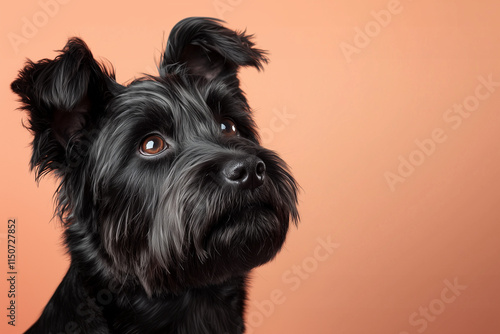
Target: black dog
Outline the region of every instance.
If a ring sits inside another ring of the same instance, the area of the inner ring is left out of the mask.
[[[71,259],[70,268],[40,317],[26,333],[218,333],[243,333],[246,284],[250,270],[273,259],[284,242],[290,220],[297,222],[297,187],[284,162],[274,153],[260,146],[250,108],[240,87],[237,72],[240,66],[252,66],[260,70],[267,59],[263,51],[255,48],[250,36],[226,29],[215,18],[187,18],[173,28],[160,64],[158,77],[146,76],[125,86],[116,83],[113,72],[97,62],[83,41],[77,38],[71,39],[55,59],[29,62],[12,84],[13,91],[19,95],[30,117],[29,128],[34,135],[31,167],[36,170],[37,179],[52,171],[59,179],[57,214],[65,225],[65,240]]]

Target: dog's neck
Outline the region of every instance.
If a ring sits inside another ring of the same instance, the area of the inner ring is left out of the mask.
[[[37,328],[44,328],[46,323],[57,324],[61,316],[70,310],[57,308],[64,304],[59,300],[70,298],[76,312],[72,315],[73,319],[65,324],[61,324],[57,332],[106,333],[224,333],[239,334],[244,332],[243,312],[246,298],[245,277],[234,278],[224,284],[186,290],[178,293],[166,293],[160,296],[148,297],[143,288],[128,289],[124,292],[112,284],[96,286],[93,281],[90,285],[85,282],[89,277],[85,278],[75,266],[71,265],[66,275],[40,318],[27,333],[38,333]]]
[[[141,333],[145,332],[152,333],[167,333],[174,328],[176,333],[243,333],[244,326],[243,317],[244,302],[246,297],[244,278],[237,278],[220,285],[214,285],[201,288],[190,289],[174,294],[166,294],[149,298],[141,287],[135,292],[120,295],[118,294],[115,302],[104,313],[110,324],[117,333]]]

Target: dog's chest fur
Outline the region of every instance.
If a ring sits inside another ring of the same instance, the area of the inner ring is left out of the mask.
[[[243,333],[244,325],[242,315],[246,297],[245,286],[245,278],[235,278],[223,284],[209,287],[193,289],[177,294],[167,294],[154,298],[149,298],[141,289],[125,291],[118,285],[111,282],[108,286],[101,286],[94,283],[90,286],[85,284],[76,270],[70,268],[63,281],[54,294],[46,307],[40,320],[27,333],[46,333],[45,328],[50,328],[52,333],[90,333],[97,334],[120,333],[175,333],[179,334],[198,333]],[[76,308],[68,308],[68,304]]]

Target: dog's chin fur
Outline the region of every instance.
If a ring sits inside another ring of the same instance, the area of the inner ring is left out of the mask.
[[[160,77],[148,76],[123,86],[115,82],[113,73],[96,62],[84,42],[76,38],[71,39],[56,59],[29,62],[12,85],[30,116],[29,128],[34,136],[31,164],[39,177],[53,171],[60,179],[57,213],[65,225],[65,240],[71,259],[70,269],[38,321],[28,333],[63,332],[69,322],[84,333],[242,333],[246,283],[250,270],[274,258],[284,244],[290,221],[298,222],[297,186],[284,161],[275,153],[260,146],[250,108],[239,85],[237,71],[240,66],[252,66],[260,69],[267,60],[263,51],[255,48],[249,36],[226,29],[216,19],[190,18],[178,23],[172,31],[160,67]],[[100,293],[109,293],[109,300],[95,307],[91,320],[82,314],[87,299],[98,298]],[[152,154],[142,152],[142,143],[152,135],[164,144],[162,149]],[[221,123],[229,121],[236,127],[228,132],[221,131]]]

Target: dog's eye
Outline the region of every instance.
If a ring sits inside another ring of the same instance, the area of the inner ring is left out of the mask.
[[[153,155],[157,154],[161,152],[167,148],[167,145],[162,137],[158,135],[151,135],[146,138],[143,141],[140,148],[140,152],[145,155]]]
[[[221,131],[224,136],[229,136],[227,137],[238,135],[238,132],[235,124],[232,120],[228,119],[223,119],[221,123],[220,122],[221,130]]]

